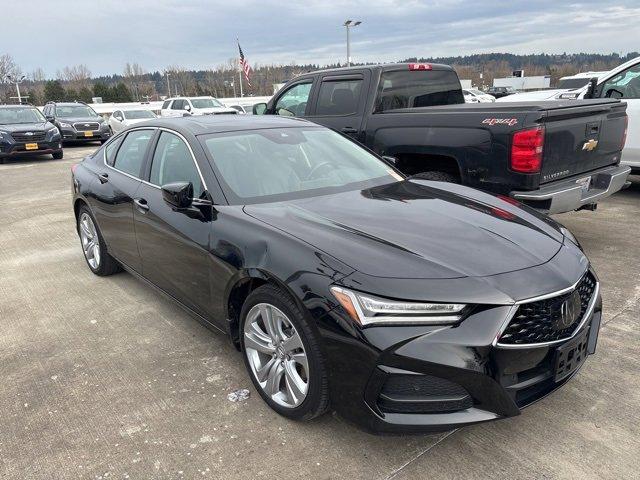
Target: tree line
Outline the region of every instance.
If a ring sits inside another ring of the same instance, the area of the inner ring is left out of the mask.
[[[91,102],[92,98],[101,97],[104,102],[156,101],[172,95],[211,95],[215,97],[236,97],[240,95],[240,80],[236,59],[230,59],[225,63],[209,70],[191,70],[172,64],[161,71],[148,72],[138,63],[127,63],[120,74],[93,76],[86,65],[67,66],[57,71],[54,78],[48,78],[41,67],[26,75],[9,54],[0,55],[0,103],[17,103],[15,84],[1,81],[9,75],[13,78],[25,77],[20,86],[22,96],[27,94],[29,103],[41,105],[52,100]],[[523,69],[526,76],[549,75],[553,87],[561,77],[587,71],[605,71],[639,55],[636,51],[625,55],[578,53],[517,55],[505,53],[493,53],[451,57],[421,57],[405,58],[402,62],[425,62],[449,64],[454,67],[461,79],[470,79],[476,87],[491,86],[494,78],[509,76],[513,70]],[[242,78],[244,95],[271,95],[274,91],[274,86],[306,72],[323,68],[339,67],[344,65],[293,64],[287,65],[252,64],[251,86]]]

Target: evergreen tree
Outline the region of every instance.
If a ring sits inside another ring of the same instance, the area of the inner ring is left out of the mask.
[[[61,84],[59,80],[50,80],[45,83],[44,92],[44,103],[51,101],[59,101],[64,100],[65,96],[65,91]]]

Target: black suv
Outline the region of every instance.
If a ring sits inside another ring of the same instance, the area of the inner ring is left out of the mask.
[[[0,105],[0,164],[4,163],[4,159],[12,155],[32,153],[41,154],[52,154],[54,159],[63,159],[63,153],[60,133],[57,127],[47,120],[36,107],[29,105]]]
[[[90,106],[83,102],[48,102],[44,107],[43,112],[47,120],[55,124],[61,132],[63,141],[99,141],[103,144],[111,136],[111,132],[103,117],[96,113]]]

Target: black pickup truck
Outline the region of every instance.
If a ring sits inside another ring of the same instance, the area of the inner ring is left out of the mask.
[[[450,66],[420,63],[351,67],[305,73],[288,82],[269,102],[254,105],[253,113],[302,117],[349,135],[378,154],[393,158],[397,168],[409,175],[419,175],[427,179],[456,182],[503,195],[508,195],[545,213],[558,213],[585,208],[594,209],[598,201],[618,191],[625,185],[630,168],[620,165],[621,151],[625,141],[627,120],[625,103],[609,100],[560,101],[465,104],[458,76]]]

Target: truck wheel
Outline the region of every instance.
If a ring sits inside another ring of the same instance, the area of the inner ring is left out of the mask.
[[[453,175],[445,172],[437,171],[429,171],[427,172],[422,172],[413,176],[413,178],[425,179],[425,180],[445,182],[452,183],[459,183],[459,180]]]
[[[58,160],[63,159],[63,151],[58,151],[60,152],[54,152],[52,155],[53,159],[54,159]]]

